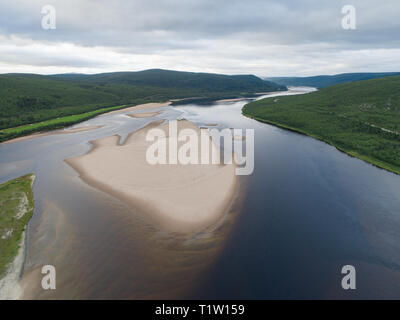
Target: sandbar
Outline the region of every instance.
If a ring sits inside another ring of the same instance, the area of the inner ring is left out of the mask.
[[[169,102],[157,103],[148,103],[134,106],[117,110],[106,113],[107,114],[113,114],[126,112],[133,111],[149,110],[159,108],[164,108],[170,105],[171,104],[170,100]]]
[[[135,118],[148,118],[153,117],[159,115],[163,113],[163,111],[157,111],[153,112],[149,112],[133,113],[131,113],[126,115]]]
[[[163,229],[174,232],[184,233],[201,231],[212,226],[221,220],[233,202],[238,185],[237,177],[235,173],[236,164],[159,164],[151,165],[146,160],[146,151],[152,142],[146,141],[146,136],[149,130],[155,128],[163,130],[168,137],[168,124],[161,121],[156,121],[133,133],[125,140],[124,144],[120,144],[120,137],[116,135],[92,141],[92,148],[87,154],[64,160],[77,171],[82,179],[92,186],[115,197],[136,208],[153,223]],[[179,131],[186,128],[193,129],[198,135],[201,129],[194,124],[186,120],[177,121]],[[178,142],[178,148],[184,143]]]

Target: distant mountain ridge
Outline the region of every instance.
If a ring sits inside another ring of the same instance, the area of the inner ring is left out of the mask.
[[[270,81],[283,85],[288,86],[308,86],[312,87],[321,88],[337,84],[349,82],[359,81],[372,79],[390,76],[400,75],[400,72],[384,72],[380,73],[347,73],[332,75],[322,75],[307,77],[269,77],[263,79]]]
[[[230,75],[207,73],[201,73],[178,71],[159,69],[150,69],[148,70],[133,72],[119,72],[95,74],[91,75],[83,74],[63,74],[53,75],[50,77],[63,80],[84,82],[97,83],[110,83],[169,88],[176,87],[209,91],[227,91],[238,90],[255,92],[258,90],[286,90],[285,86],[275,84],[252,75]]]

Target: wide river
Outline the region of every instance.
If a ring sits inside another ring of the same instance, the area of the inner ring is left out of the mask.
[[[30,172],[36,173],[37,179],[34,185],[35,211],[27,230],[25,263],[20,284],[22,297],[43,299],[52,298],[90,299],[109,298],[210,298],[285,299],[296,298],[400,298],[400,177],[342,153],[333,147],[311,138],[252,120],[241,115],[241,108],[250,100],[224,101],[206,105],[187,105],[169,108],[166,112],[153,118],[131,118],[122,113],[106,114],[74,126],[104,125],[96,130],[67,134],[54,134],[9,144],[0,144],[0,183]],[[252,175],[241,178],[240,194],[228,215],[214,230],[194,235],[171,234],[157,229],[136,210],[114,198],[85,184],[74,170],[65,163],[64,159],[83,154],[90,150],[89,141],[117,134],[123,137],[157,119],[175,119],[181,116],[199,125],[215,123],[220,128],[251,128],[255,130],[255,168]],[[46,291],[41,288],[41,267],[48,264],[54,265],[57,272],[57,290]],[[356,270],[356,290],[343,290],[341,284],[343,276],[341,270],[344,265],[353,265]],[[292,88],[289,92],[273,93],[270,97],[308,92],[311,88]]]

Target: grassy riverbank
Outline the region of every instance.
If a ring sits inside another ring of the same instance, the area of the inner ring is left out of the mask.
[[[311,136],[328,143],[348,154],[361,159],[374,165],[400,175],[400,137],[399,133],[400,127],[400,77],[396,76],[343,84],[324,88],[319,91],[303,95],[274,98],[268,98],[247,104],[242,110],[243,114],[254,119]]]
[[[7,267],[13,260],[17,254],[21,243],[22,234],[26,228],[27,224],[31,218],[33,213],[34,204],[32,187],[35,176],[32,173],[24,176],[11,180],[0,185],[0,278],[6,273]]]
[[[111,107],[99,109],[94,111],[74,115],[61,117],[37,123],[30,124],[24,125],[17,127],[5,129],[0,131],[0,142],[1,142],[38,132],[52,130],[61,128],[75,124],[89,119],[104,113],[124,108],[129,106],[114,106],[116,107]]]

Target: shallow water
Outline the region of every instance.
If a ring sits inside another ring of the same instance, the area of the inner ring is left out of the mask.
[[[118,134],[124,139],[132,132],[157,119],[176,119],[183,113],[170,108],[160,115],[152,118],[137,119],[124,115],[133,111],[103,115],[75,126],[104,125],[100,129],[69,134],[41,136],[33,139],[0,145],[0,181],[5,181],[29,172],[35,172],[37,178],[34,185],[35,209],[34,215],[28,226],[26,246],[26,257],[21,284],[24,291],[23,298],[48,299],[62,298],[71,299],[92,299],[111,298],[115,299],[148,298],[182,298],[196,286],[196,282],[213,261],[222,248],[231,223],[239,207],[235,202],[230,212],[213,228],[197,234],[183,235],[162,231],[153,226],[141,213],[116,199],[85,184],[74,170],[66,164],[65,159],[86,153],[91,147],[89,141]],[[44,291],[41,287],[41,267],[49,264],[55,266],[57,274],[57,288],[53,291]]]
[[[377,298],[400,298],[400,177],[350,157],[317,140],[252,120],[241,115],[241,108],[248,100],[230,102],[221,102],[210,105],[188,105],[171,108],[166,112],[151,119],[126,117],[124,113],[103,115],[75,126],[100,125],[105,126],[92,131],[61,135],[51,135],[20,142],[0,145],[0,181],[5,181],[29,172],[35,172],[37,179],[34,186],[35,212],[28,228],[26,259],[22,281],[26,298],[317,298],[356,297]],[[247,191],[218,228],[193,236],[182,236],[157,230],[136,210],[105,194],[86,185],[63,160],[87,152],[90,148],[88,141],[116,134],[124,136],[156,119],[174,119],[182,116],[200,125],[216,123],[219,128],[255,128],[255,172],[241,186]],[[55,265],[57,272],[57,289],[51,292],[42,290],[40,268],[47,264]],[[355,265],[357,272],[357,291],[344,291],[341,287],[341,267],[346,264]],[[276,95],[296,94],[292,91]]]

